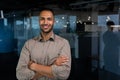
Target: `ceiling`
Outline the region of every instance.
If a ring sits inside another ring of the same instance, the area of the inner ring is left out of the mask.
[[[34,10],[39,9],[45,6],[50,7],[56,9],[72,10],[90,10],[92,9],[104,11],[111,11],[118,10],[118,9],[120,5],[120,1],[118,0],[0,0],[0,10],[3,10],[4,13],[8,13],[10,12],[23,10],[22,11]]]
[[[19,10],[17,11],[22,10],[27,10],[36,8],[40,8],[46,5],[57,5],[62,8],[62,6],[64,6],[68,7],[69,4],[76,1],[77,0],[71,1],[73,0],[0,0],[0,10],[4,10],[2,11],[7,12],[11,11],[15,11]]]

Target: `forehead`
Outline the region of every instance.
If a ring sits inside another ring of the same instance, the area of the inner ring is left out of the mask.
[[[51,11],[45,10],[40,12],[40,17],[53,17],[53,13]]]

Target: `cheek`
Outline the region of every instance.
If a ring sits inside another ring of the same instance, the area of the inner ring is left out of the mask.
[[[39,21],[40,26],[42,24],[44,23],[41,21]]]
[[[50,22],[51,25],[55,24],[53,23],[55,22]]]

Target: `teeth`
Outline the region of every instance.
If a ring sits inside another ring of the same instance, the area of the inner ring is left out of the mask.
[[[48,28],[48,26],[44,26],[44,28]]]

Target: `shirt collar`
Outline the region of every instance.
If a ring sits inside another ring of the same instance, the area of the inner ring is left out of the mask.
[[[54,41],[55,39],[55,34],[53,32],[52,34],[48,40],[46,41],[51,40],[49,41]],[[38,40],[39,41],[43,41],[42,35],[40,33]]]

